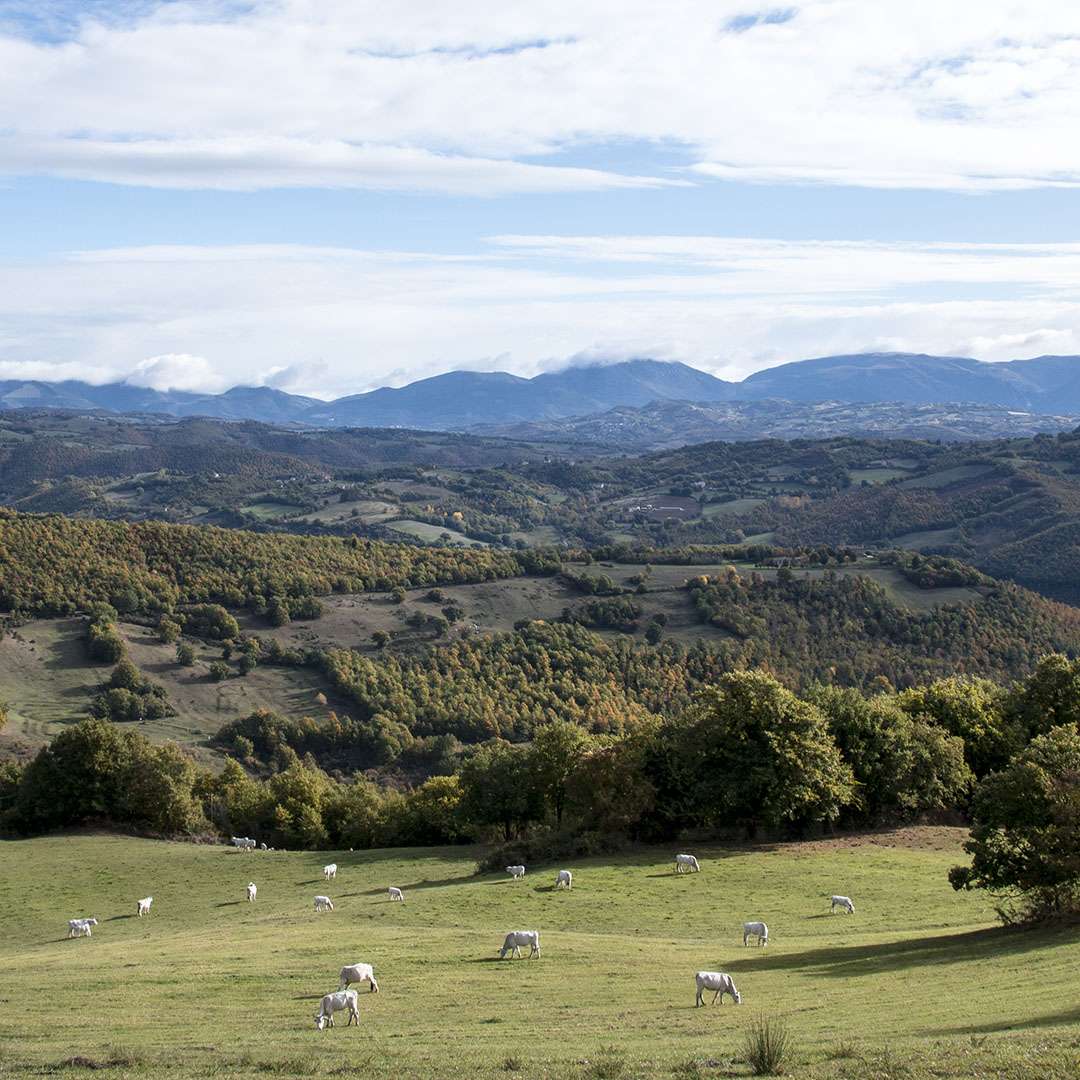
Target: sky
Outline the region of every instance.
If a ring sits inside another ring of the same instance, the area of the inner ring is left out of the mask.
[[[254,384],[327,399],[461,369],[533,375],[572,364],[642,357],[682,361],[726,379],[807,357],[870,351],[911,351],[1001,361],[1048,354],[1080,354],[1080,5],[1050,0],[814,0],[778,6],[739,0],[140,0],[0,0],[0,379],[84,380],[214,392]]]

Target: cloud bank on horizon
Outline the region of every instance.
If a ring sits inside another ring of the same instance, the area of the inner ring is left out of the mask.
[[[810,0],[791,6],[712,0],[444,4],[430,0],[391,6],[360,0],[8,0],[0,9],[0,235],[0,378],[83,378],[217,391],[242,382],[330,397],[461,367],[531,373],[582,358],[656,357],[685,360],[727,378],[809,355],[891,348],[1000,358],[1080,351],[1080,140],[1080,9],[1047,1]]]

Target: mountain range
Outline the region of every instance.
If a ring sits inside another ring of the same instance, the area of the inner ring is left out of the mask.
[[[161,391],[120,383],[95,386],[84,382],[0,381],[0,409],[54,409],[152,414],[174,417],[201,416],[322,427],[402,427],[437,431],[586,416],[624,407],[639,408],[658,402],[720,403],[777,400],[798,403],[812,402],[978,403],[1020,412],[1058,415],[1080,411],[1080,356],[1048,356],[991,364],[970,358],[901,353],[866,353],[807,359],[756,372],[740,382],[725,381],[684,364],[643,359],[572,367],[528,379],[503,372],[453,371],[396,388],[387,387],[326,402],[265,387],[235,387],[219,395],[170,390]]]

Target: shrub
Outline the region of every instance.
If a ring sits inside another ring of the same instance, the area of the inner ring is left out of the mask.
[[[209,672],[210,678],[214,681],[221,681],[227,678],[230,670],[227,664],[223,661],[219,660],[212,663],[209,668]]]
[[[745,1035],[745,1055],[754,1075],[780,1075],[791,1062],[794,1052],[793,1041],[782,1019],[778,1018],[767,1018],[760,1015],[748,1025]]]

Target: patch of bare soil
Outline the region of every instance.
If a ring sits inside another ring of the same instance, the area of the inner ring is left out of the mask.
[[[944,851],[956,849],[968,837],[969,829],[964,826],[938,825],[911,825],[891,829],[841,834],[808,841],[799,841],[782,845],[786,851],[817,851],[840,850],[862,847],[878,847]]]

